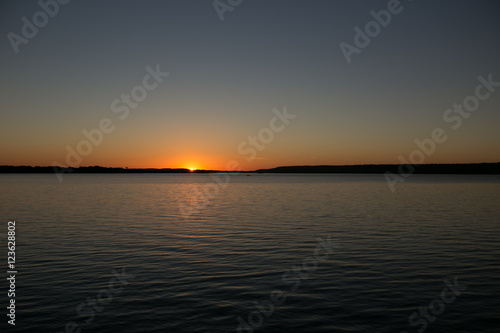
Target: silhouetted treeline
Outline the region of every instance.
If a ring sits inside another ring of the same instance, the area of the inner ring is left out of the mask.
[[[411,165],[354,165],[334,166],[330,165],[310,166],[285,166],[268,169],[261,169],[254,171],[260,173],[380,173],[391,172],[397,175],[402,169],[402,173],[433,174],[500,174],[500,163],[478,163],[476,164],[433,164]]]
[[[255,173],[377,173],[383,173],[390,172],[395,174],[402,173],[433,174],[500,174],[500,162],[496,163],[456,164],[433,164],[411,165],[397,165],[393,164],[379,165],[350,165],[334,166],[330,165],[308,166],[284,166],[268,169],[261,169],[254,171],[249,171]],[[222,172],[215,170],[192,170],[181,168],[164,168],[160,169],[150,168],[125,168],[93,166],[73,168],[65,168],[46,166],[17,166],[5,165],[0,167],[0,173],[52,173],[56,172],[73,173],[193,173]]]
[[[210,172],[210,170],[196,170],[192,171],[188,169],[178,168],[177,169],[167,168],[158,169],[152,168],[146,168],[142,169],[136,168],[127,168],[109,167],[93,166],[73,168],[48,167],[46,166],[17,166],[0,166],[0,173],[52,173],[56,172],[73,173],[189,173],[194,172],[199,173]]]

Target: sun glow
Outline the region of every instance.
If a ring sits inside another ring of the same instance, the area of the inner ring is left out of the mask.
[[[198,165],[193,163],[185,163],[184,166],[185,164],[184,168],[188,169],[191,172],[193,172],[199,169]]]
[[[194,162],[186,162],[181,164],[184,168],[189,170],[190,172],[194,172],[198,170],[202,169],[202,166],[201,168],[200,163]]]

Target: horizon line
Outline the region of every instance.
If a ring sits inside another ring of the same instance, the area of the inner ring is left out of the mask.
[[[210,172],[252,173],[253,172],[278,171],[278,169],[305,168],[368,168],[370,167],[375,168],[388,167],[391,169],[402,166],[431,167],[469,167],[482,165],[483,166],[489,166],[500,165],[500,162],[476,162],[474,163],[443,163],[407,164],[375,164],[371,163],[361,164],[341,164],[337,165],[327,164],[309,165],[311,164],[295,165],[284,165],[268,168],[262,168],[251,170],[225,170],[203,169],[177,168],[137,167],[139,168],[119,167],[110,167],[95,165],[73,167],[47,166],[17,165],[0,165],[0,173],[14,173],[19,170],[30,171],[26,169],[38,169],[46,172],[48,168],[54,172],[59,172],[63,170],[70,172],[74,170],[88,170],[97,171],[96,169],[110,170],[128,172],[137,171],[167,171],[191,173]],[[380,169],[379,171],[375,173],[380,173]],[[367,170],[363,170],[365,173]]]

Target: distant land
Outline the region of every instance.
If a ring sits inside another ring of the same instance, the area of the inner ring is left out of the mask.
[[[365,173],[382,174],[388,172],[396,174],[398,173],[437,174],[500,174],[500,162],[495,163],[450,164],[432,164],[410,165],[386,164],[344,165],[283,166],[267,169],[260,169],[252,171],[240,171],[247,173]],[[219,170],[193,170],[182,168],[130,168],[110,167],[92,166],[73,168],[63,168],[47,166],[20,166],[4,165],[0,167],[0,173],[91,173],[193,173],[226,172]]]
[[[257,170],[254,172],[271,173],[376,173],[374,174],[390,172],[396,174],[403,170],[401,173],[434,174],[500,174],[500,162],[495,163],[454,164],[427,164],[415,165],[381,164],[373,165],[369,164],[365,165],[345,165],[337,166],[329,165],[307,166],[282,166],[270,169],[263,169]]]

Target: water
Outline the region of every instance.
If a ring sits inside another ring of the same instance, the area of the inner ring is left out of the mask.
[[[498,176],[413,175],[392,194],[382,175],[233,175],[226,187],[219,186],[208,174],[65,174],[63,184],[53,175],[27,174],[23,175],[0,175],[0,214],[4,234],[9,219],[16,221],[16,328],[6,324],[7,318],[2,314],[1,331],[32,332],[102,332],[238,332],[294,332],[414,332],[425,327],[425,332],[499,332],[500,288],[500,180]],[[459,289],[445,293],[449,303],[440,300],[447,281],[454,285],[456,277]],[[178,209],[181,204],[193,212],[187,221]],[[213,197],[205,202],[197,196],[206,188]],[[417,312],[431,304],[435,307],[425,317]],[[2,292],[2,308],[9,301]],[[2,255],[6,262],[7,251],[3,245]],[[408,318],[416,311],[411,326]]]

